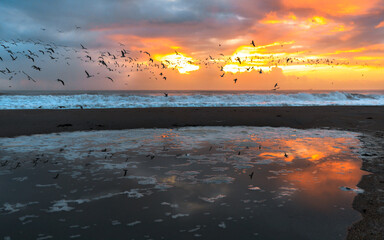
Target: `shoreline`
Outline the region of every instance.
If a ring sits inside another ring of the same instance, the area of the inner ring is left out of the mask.
[[[25,135],[42,134],[64,132],[98,130],[116,130],[140,128],[173,128],[189,126],[251,126],[288,127],[302,129],[321,128],[359,132],[362,145],[362,165],[361,169],[372,173],[363,177],[357,186],[364,189],[364,193],[357,195],[353,203],[353,208],[362,214],[362,219],[348,229],[348,239],[384,239],[384,140],[384,106],[312,106],[310,107],[213,107],[199,108],[195,107],[185,108],[148,108],[126,109],[86,109],[42,110],[0,110],[0,137],[15,137]]]

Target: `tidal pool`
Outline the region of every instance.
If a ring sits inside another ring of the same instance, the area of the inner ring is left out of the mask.
[[[250,127],[188,127],[173,129],[141,129],[114,131],[99,131],[64,133],[24,136],[13,138],[0,138],[0,235],[1,239],[240,239],[344,239],[349,226],[360,219],[360,214],[352,208],[353,198],[362,191],[356,187],[362,176],[367,173],[361,170],[360,143],[356,133],[330,130],[299,130],[288,128]]]

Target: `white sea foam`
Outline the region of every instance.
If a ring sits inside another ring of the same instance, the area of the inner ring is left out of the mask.
[[[77,94],[58,94],[26,95],[8,94],[0,95],[0,109],[57,109],[61,108],[68,109],[77,109],[81,106],[85,108],[139,108],[162,107],[231,107],[272,106],[314,106],[337,105],[358,105],[362,106],[375,105],[384,106],[384,93],[363,93],[333,92],[315,93],[293,92],[278,93],[256,92],[249,92],[245,93],[233,92],[228,92],[224,93],[218,92],[214,92],[209,94],[197,92],[188,94],[180,93],[170,93],[169,97],[165,97],[161,94],[130,93],[107,93],[91,94],[87,93]]]

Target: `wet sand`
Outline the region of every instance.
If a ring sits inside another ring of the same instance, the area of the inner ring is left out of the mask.
[[[254,126],[289,127],[301,129],[318,128],[325,128],[355,131],[361,133],[360,139],[364,149],[362,169],[374,173],[364,176],[358,186],[366,191],[354,199],[353,207],[362,214],[363,219],[350,227],[347,239],[384,239],[384,159],[383,155],[384,143],[383,139],[384,133],[384,107],[352,107],[328,106],[326,107],[291,107],[225,108],[165,108],[143,109],[117,109],[51,110],[0,110],[0,137],[14,137],[22,135],[85,130],[112,130],[138,128],[174,128],[186,126]]]
[[[189,126],[256,126],[289,127],[301,129],[316,128],[327,128],[367,132],[384,131],[384,107],[336,106],[328,106],[324,107],[240,107],[206,108],[153,108],[131,109],[96,109],[46,110],[0,110],[0,137],[10,137],[35,134],[69,131],[92,130],[115,130],[139,128],[167,128]]]

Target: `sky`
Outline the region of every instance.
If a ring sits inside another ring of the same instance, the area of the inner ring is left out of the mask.
[[[0,9],[0,49],[0,90],[163,90],[266,90],[275,88],[279,90],[308,89],[321,90],[384,89],[384,0],[272,0],[268,1],[248,0],[231,1],[227,0],[114,0],[71,0],[61,1],[39,0],[34,1],[22,0],[1,0]],[[85,70],[94,76],[87,78]],[[108,67],[101,64],[99,60],[104,60]],[[56,79],[64,80],[64,85]],[[28,74],[34,81],[28,80]],[[50,47],[54,52],[47,52]],[[40,70],[31,67],[36,65]]]

